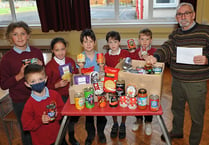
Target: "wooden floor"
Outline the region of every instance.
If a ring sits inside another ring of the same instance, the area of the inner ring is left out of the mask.
[[[128,116],[127,119],[126,124],[126,128],[127,134],[126,138],[122,140],[116,139],[111,139],[110,137],[110,133],[112,124],[112,120],[111,117],[107,117],[108,121],[105,129],[105,133],[107,140],[107,141],[106,145],[165,145],[165,143],[161,141],[160,137],[162,133],[158,123],[155,116],[154,118],[153,116],[152,129],[153,127],[153,132],[151,136],[146,136],[144,132],[144,125],[139,128],[140,129],[135,132],[134,133],[131,129],[134,121],[135,121],[135,117],[131,116]],[[170,87],[171,85],[171,77],[170,72],[168,68],[166,68],[164,75],[163,87],[162,94],[161,102],[163,109],[164,115],[163,113],[163,118],[168,129],[169,130],[171,130],[172,126],[172,114],[170,109],[171,105],[171,98],[172,100]],[[182,139],[176,139],[172,140],[172,144],[175,145],[189,145],[188,141],[190,130],[191,123],[189,111],[187,104],[186,106],[184,132],[184,138]],[[203,133],[201,141],[201,145],[209,145],[209,138],[208,140],[209,134],[209,95],[208,93],[206,101],[206,105],[205,120]],[[75,127],[76,137],[80,144],[83,145],[86,137],[87,136],[84,125],[85,117],[81,117],[79,121],[76,125]],[[14,134],[13,145],[21,145],[20,134],[17,125],[14,125]],[[0,126],[0,145],[6,145],[8,144],[7,140],[2,123],[1,121]],[[93,142],[93,145],[103,145],[99,143],[98,144],[98,139],[97,136]],[[118,117],[119,119],[119,124],[120,122],[120,117]]]

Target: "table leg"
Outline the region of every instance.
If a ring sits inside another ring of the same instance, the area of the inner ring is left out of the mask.
[[[165,138],[166,143],[168,144],[166,145],[171,145],[172,144],[171,141],[170,134],[169,136],[168,131],[166,127],[163,119],[161,115],[156,115],[157,118],[161,128],[163,134]]]
[[[59,130],[56,140],[55,145],[60,145],[62,140],[65,135],[66,129],[66,127],[68,123],[69,118],[66,114],[66,116],[64,116]]]

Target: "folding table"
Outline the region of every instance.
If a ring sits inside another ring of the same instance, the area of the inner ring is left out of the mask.
[[[110,107],[107,103],[107,106],[101,109],[97,103],[95,103],[95,107],[91,108],[92,109],[85,108],[81,110],[76,109],[75,105],[70,103],[69,99],[65,104],[61,113],[64,116],[62,121],[58,135],[56,140],[55,145],[60,145],[62,139],[66,132],[66,127],[68,123],[70,115],[71,116],[133,116],[152,115],[156,115],[157,119],[163,134],[165,136],[165,140],[167,144],[167,145],[171,145],[171,139],[168,133],[168,131],[165,125],[164,121],[162,117],[163,111],[161,106],[158,111],[154,112],[149,110],[149,107],[148,107],[144,110],[134,109],[124,108],[119,106],[115,107],[116,108]]]

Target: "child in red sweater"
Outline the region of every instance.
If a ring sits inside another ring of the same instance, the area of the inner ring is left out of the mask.
[[[62,116],[61,115],[61,111],[64,105],[64,104],[61,98],[60,94],[53,90],[49,90],[45,85],[47,80],[47,77],[43,66],[36,64],[30,64],[26,66],[24,73],[25,80],[25,85],[32,90],[31,95],[31,96],[27,101],[25,105],[23,110],[21,119],[24,131],[25,130],[30,131],[31,136],[33,145],[50,145],[54,143],[55,143],[58,132],[59,132],[60,124],[59,122]],[[66,145],[65,139],[62,145]]]
[[[127,50],[121,49],[120,48],[120,34],[118,32],[114,31],[111,31],[106,34],[106,40],[108,44],[110,49],[109,50],[105,55],[105,62],[107,66],[114,67],[119,63],[121,59],[128,57],[129,57],[129,52]],[[119,128],[117,117],[118,116],[113,116],[113,124],[110,136],[112,137],[110,138],[116,138],[118,133],[118,127],[119,129],[119,138],[121,139],[125,138],[126,134],[126,128],[125,126],[126,116],[122,116],[122,121]]]
[[[69,97],[69,89],[71,81],[71,74],[76,74],[78,73],[78,69],[76,67],[75,61],[71,58],[66,56],[66,49],[67,43],[63,38],[59,37],[55,38],[51,41],[51,48],[53,56],[53,57],[46,66],[46,73],[48,77],[47,86],[50,89],[56,90],[62,97],[63,101],[66,102]],[[71,116],[68,128],[69,132],[69,142],[73,145],[79,145],[78,141],[75,139],[74,134],[74,124],[78,121],[79,117],[80,116]]]
[[[146,28],[147,29],[142,29],[139,33],[139,37],[138,41],[141,47],[135,50],[130,50],[129,52],[132,59],[140,60],[144,60],[148,55],[153,55],[156,50],[156,48],[152,48],[151,46],[152,40],[152,34],[151,30]],[[152,121],[153,116],[144,116],[145,126],[145,134],[147,135],[151,135],[152,131],[151,123]],[[140,124],[141,125],[143,121],[143,116],[136,116],[137,119],[132,129],[134,131],[138,130]]]
[[[35,58],[37,64],[43,65],[44,61],[42,53],[40,49],[35,48],[31,46],[29,46],[29,40],[31,32],[31,28],[24,22],[22,21],[18,21],[20,22],[13,22],[8,25],[6,32],[6,37],[13,45],[12,49],[7,52],[2,58],[0,64],[0,85],[3,90],[9,89],[9,94],[12,100],[13,106],[14,111],[20,126],[22,141],[23,145],[32,145],[30,133],[27,131],[23,131],[21,121],[21,116],[25,103],[29,97],[31,92],[31,90],[24,85],[24,68],[28,65],[26,64],[31,62],[30,59]],[[27,60],[29,61],[24,61]]]

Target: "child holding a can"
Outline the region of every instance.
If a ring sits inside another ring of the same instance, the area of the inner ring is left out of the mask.
[[[46,85],[47,77],[45,73],[45,70],[43,66],[36,64],[30,64],[26,66],[24,71],[25,85],[32,90],[31,94],[24,107],[21,118],[23,129],[29,131],[31,135],[33,145],[38,145],[42,144],[49,145],[54,144],[59,131],[60,125],[60,121],[62,117],[61,113],[60,113],[64,105],[64,104],[59,93],[53,90],[48,89],[45,85]],[[64,139],[62,145],[67,145],[67,144]]]
[[[119,32],[113,31],[111,31],[106,34],[106,40],[108,44],[110,49],[109,50],[105,55],[105,64],[110,67],[114,67],[113,68],[119,63],[121,59],[128,57],[129,57],[129,52],[127,50],[121,49],[120,48],[120,40],[121,40]],[[121,139],[125,138],[126,134],[126,128],[125,124],[126,120],[126,116],[122,116],[122,121],[119,127],[119,124],[118,126],[117,116],[113,116],[113,125],[111,131],[111,135],[110,133],[111,138],[116,138],[118,134],[118,129],[119,131],[119,138]]]
[[[32,145],[30,133],[27,131],[23,131],[22,127],[21,118],[22,111],[25,103],[29,97],[31,92],[31,90],[27,88],[24,84],[24,68],[30,63],[36,63],[42,65],[44,64],[44,61],[43,56],[41,50],[36,48],[29,45],[29,40],[31,32],[31,28],[24,22],[23,21],[19,21],[17,22],[13,22],[9,24],[6,30],[6,34],[5,35],[9,42],[13,45],[12,49],[7,52],[2,58],[0,64],[0,85],[3,90],[9,89],[9,93],[12,100],[12,102],[15,114],[20,125],[21,134],[22,140],[23,145]],[[32,62],[30,61],[24,62],[24,60],[31,60],[33,57],[37,60]]]
[[[66,52],[67,42],[61,37],[55,37],[51,42],[50,47],[51,45],[52,55],[52,59],[47,63],[46,68],[46,73],[48,77],[47,86],[50,89],[56,90],[61,96],[64,103],[66,102],[69,97],[69,89],[71,81],[71,78],[72,74],[76,74],[78,73],[78,69],[76,67],[75,61],[71,58],[66,56]],[[79,145],[78,141],[75,139],[74,134],[74,124],[78,122],[79,116],[71,116],[70,119],[69,126],[68,124],[69,142],[73,145]]]
[[[103,68],[104,64],[100,63],[97,62],[97,56],[98,52],[95,50],[96,42],[96,37],[94,32],[90,29],[86,29],[82,31],[80,35],[80,40],[81,44],[84,49],[85,50],[81,53],[85,56],[85,62],[77,62],[77,64],[79,68],[79,70],[83,68],[87,68],[94,67],[94,71],[100,72],[99,71],[103,70]],[[94,117],[92,116],[86,116],[86,124],[87,138],[85,142],[85,145],[91,145],[95,136],[95,130],[94,121]],[[97,123],[96,123],[99,140],[100,143],[106,143],[106,138],[104,132],[105,127],[107,120],[105,116],[97,116]]]
[[[151,46],[152,42],[152,33],[150,29],[149,29],[146,28],[139,31],[138,41],[140,45],[141,46],[137,49],[133,51],[133,50],[129,52],[131,58],[134,59],[139,60],[143,60],[149,55],[153,55],[156,50],[156,48],[154,48]],[[147,135],[151,135],[152,131],[152,127],[151,124],[153,116],[144,116],[145,126],[145,134]],[[142,124],[143,120],[143,116],[136,116],[137,119],[133,126],[132,130],[134,131],[138,130],[139,126]]]

